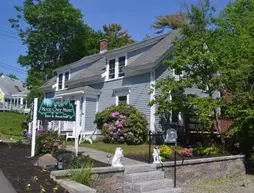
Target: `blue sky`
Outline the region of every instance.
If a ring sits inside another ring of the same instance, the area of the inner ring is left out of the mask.
[[[81,10],[84,16],[84,22],[91,26],[94,30],[101,30],[103,24],[120,23],[124,29],[128,29],[129,34],[136,40],[139,41],[143,39],[146,34],[154,37],[154,30],[149,27],[155,20],[155,16],[170,13],[175,13],[181,9],[181,3],[184,0],[130,0],[126,1],[120,0],[70,0],[73,5]],[[22,80],[25,80],[26,74],[26,68],[21,68],[17,62],[18,56],[26,53],[26,46],[23,46],[18,37],[15,30],[11,28],[8,19],[16,16],[16,12],[13,6],[22,4],[23,0],[2,0],[0,4],[0,71],[6,74],[10,73],[14,74]],[[218,11],[222,10],[225,7],[229,0],[211,0],[211,1]],[[198,1],[196,0],[186,0],[186,2],[191,3]]]

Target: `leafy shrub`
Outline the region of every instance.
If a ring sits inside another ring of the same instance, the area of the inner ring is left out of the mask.
[[[64,141],[62,137],[57,134],[59,133],[56,132],[39,130],[37,131],[36,132],[36,150],[37,154],[39,154],[44,153],[42,154],[50,153],[55,156],[56,154],[64,148]]]
[[[190,157],[193,155],[193,149],[191,148],[185,148],[179,153],[183,156]]]
[[[75,181],[90,187],[92,186],[92,177],[91,179],[92,173],[92,161],[89,156],[74,156],[70,163],[71,172],[70,170],[71,178],[71,180]]]
[[[160,154],[162,161],[166,160],[164,159],[171,155],[173,154],[173,150],[167,145],[164,145],[160,146]]]
[[[206,147],[204,146],[200,143],[198,143],[197,147],[193,149],[193,153],[196,155],[203,156],[215,155],[226,154],[226,153],[221,147],[216,144],[212,144],[210,147]]]
[[[117,106],[113,105],[107,108],[103,111],[96,114],[95,124],[97,124],[97,128],[101,130],[104,137],[104,142],[109,143],[126,143],[130,145],[136,145],[141,144],[147,141],[147,137],[148,131],[147,127],[148,123],[145,115],[138,110],[133,105],[129,105],[125,103],[121,103]]]

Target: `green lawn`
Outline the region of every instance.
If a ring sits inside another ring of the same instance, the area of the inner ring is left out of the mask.
[[[117,147],[121,147],[123,150],[125,155],[136,154],[142,154],[147,153],[148,155],[148,146],[150,145],[146,144],[136,146],[132,145],[118,144],[108,144],[101,142],[96,142],[92,144],[87,143],[83,143],[78,146],[83,147],[85,147],[93,149],[99,150],[110,153],[114,154]],[[74,145],[74,143],[72,142],[68,142],[67,145]]]
[[[23,132],[21,128],[21,123],[26,120],[27,116],[27,115],[20,114],[13,112],[0,112],[0,134],[10,135],[9,134],[10,128],[12,128],[12,135],[15,136],[22,136],[23,134]]]

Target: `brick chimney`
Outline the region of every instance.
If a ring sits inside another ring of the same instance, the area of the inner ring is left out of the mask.
[[[104,39],[103,38],[100,42],[100,53],[103,53],[107,51],[108,47],[108,40]]]

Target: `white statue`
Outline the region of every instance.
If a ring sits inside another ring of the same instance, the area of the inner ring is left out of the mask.
[[[159,147],[155,147],[153,150],[153,154],[154,162],[152,163],[157,163],[155,164],[160,163],[161,163],[161,159]]]
[[[112,160],[112,166],[115,167],[122,167],[123,165],[122,166],[123,151],[119,146],[118,148],[116,148],[115,154]]]

